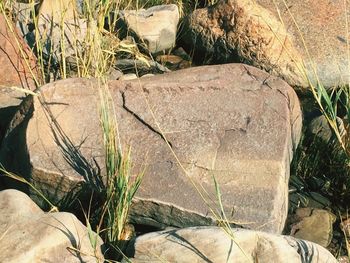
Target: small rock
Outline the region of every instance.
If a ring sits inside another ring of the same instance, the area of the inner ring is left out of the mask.
[[[146,74],[141,77],[142,78],[151,77],[155,75],[153,74]]]
[[[39,17],[46,17],[46,18],[50,17],[50,23],[51,21],[55,24],[59,24],[59,26],[62,22],[70,20],[74,20],[77,16],[75,0],[44,0],[40,2],[39,13]]]
[[[350,263],[349,257],[347,256],[341,256],[337,259],[338,261],[338,263]]]
[[[136,79],[138,78],[136,74],[130,73],[131,74],[127,74],[120,76],[119,80],[123,80],[123,81]]]
[[[121,76],[122,78],[123,74],[120,70],[114,69],[116,68],[111,67],[109,71],[108,78],[110,80],[118,80]]]
[[[120,16],[126,25],[128,29],[135,33],[141,42],[145,44],[147,49],[153,54],[168,50],[175,46],[177,27],[179,20],[179,14],[178,7],[173,4],[169,5],[154,6],[146,10],[141,9],[137,11],[124,11],[120,12]]]
[[[0,192],[0,232],[2,233],[0,241],[0,262],[15,263],[48,262],[54,262],[77,263],[83,262],[90,263],[97,262],[97,258],[103,263],[103,258],[101,250],[102,241],[96,233],[92,233],[93,238],[97,239],[97,245],[95,249],[93,248],[89,238],[88,230],[73,214],[61,212],[53,213],[45,213],[25,194],[16,190],[5,190]],[[79,252],[72,249],[76,248]]]
[[[302,239],[314,242],[326,248],[330,243],[332,239],[333,233],[333,224],[336,220],[336,216],[328,211],[319,209],[305,208],[300,208],[296,210],[296,218],[297,222],[292,227],[290,235],[300,239]]]
[[[312,134],[316,136],[322,140],[326,143],[328,143],[331,139],[334,133],[333,129],[330,126],[325,116],[323,115],[318,117],[317,117],[312,120],[309,126],[309,129]],[[346,131],[343,120],[340,118],[338,116],[336,120],[339,128],[340,134],[341,137],[345,136],[346,132]]]

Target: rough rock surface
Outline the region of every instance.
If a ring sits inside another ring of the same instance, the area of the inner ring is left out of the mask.
[[[96,252],[91,246],[86,228],[73,214],[60,212],[61,213],[45,213],[25,194],[16,190],[5,190],[0,192],[0,232],[2,233],[0,241],[0,262],[16,263],[45,262],[63,262],[67,263],[80,262],[96,262],[94,255],[98,256],[103,261],[101,250],[102,241],[98,236]],[[76,253],[75,251],[67,249],[67,247],[79,249],[82,253]]]
[[[305,62],[306,73],[312,82],[316,81],[313,68],[313,62],[316,67],[320,81],[327,87],[347,83],[349,78],[348,61],[346,39],[346,27],[344,1],[339,0],[333,1],[324,0],[315,2],[299,0],[276,1],[264,0],[220,0],[217,5],[203,9],[196,10],[186,19],[183,38],[186,43],[192,43],[198,52],[205,53],[214,61],[228,62],[240,60],[263,69],[286,80],[290,85],[309,86],[300,67]],[[298,26],[294,24],[294,18]],[[304,43],[306,44],[307,52]]]
[[[26,95],[22,92],[11,88],[0,87],[0,144],[1,146],[2,139],[7,129],[9,124],[15,113],[18,109],[18,107],[22,101],[22,100],[25,96]]]
[[[167,5],[155,6],[145,10],[143,9],[135,11],[124,11],[120,12],[121,18],[124,22],[129,30],[136,34],[139,39],[144,42],[148,50],[152,53],[158,53],[170,49],[175,46],[177,27],[179,20],[179,11],[177,5],[171,4],[173,5]]]
[[[46,17],[50,17],[54,23],[56,23],[60,24],[63,19],[63,21],[75,19],[77,17],[76,8],[76,0],[44,0],[40,2],[39,12],[39,16]]]
[[[326,248],[330,243],[332,239],[333,235],[333,224],[336,220],[336,216],[327,210],[306,208],[299,208],[296,212],[295,219],[296,221],[293,225],[291,231],[291,235],[297,238],[306,240],[314,242]]]
[[[214,175],[221,188],[223,204],[228,216],[234,223],[250,228],[281,233],[287,214],[289,165],[300,136],[301,126],[301,113],[298,99],[291,87],[281,80],[253,67],[240,64],[229,64],[194,68],[127,82],[114,81],[109,83],[110,91],[114,100],[116,117],[119,123],[119,131],[124,146],[132,145],[132,158],[135,164],[134,173],[143,163],[147,169],[131,213],[134,222],[159,226],[187,226],[212,224],[214,220],[207,205],[202,200],[189,179],[203,186],[216,201],[213,179]],[[17,171],[21,174],[31,173],[31,178],[42,191],[57,198],[64,193],[70,193],[73,186],[84,180],[92,182],[98,173],[103,173],[103,155],[101,130],[98,112],[99,99],[97,82],[84,79],[68,79],[41,87],[41,104],[38,98],[34,99],[34,114],[25,133],[28,151],[24,156],[31,165],[30,171]],[[0,156],[5,157],[11,156],[11,152],[18,152],[25,146],[16,144],[17,137],[9,136],[5,140]],[[15,160],[7,160],[3,163],[13,163],[15,167],[28,167],[17,163],[20,159],[17,155]],[[182,165],[181,168],[170,149],[174,151]],[[216,203],[208,200],[210,206],[217,207]],[[153,119],[150,109],[152,109],[157,122]]]
[[[21,38],[17,32],[15,26],[9,20],[7,24],[5,17],[0,13],[0,81],[0,87],[6,87],[17,86],[23,88],[28,88],[32,89],[35,88],[33,77],[31,70],[35,76],[37,76],[35,67],[36,63],[34,56],[31,51],[26,44]],[[10,26],[12,30],[8,27]]]
[[[337,261],[326,249],[314,243],[297,239],[287,236],[274,235],[261,232],[238,229],[231,230],[235,239],[232,239],[221,229],[217,227],[197,227],[195,228],[189,228],[150,233],[139,237],[135,241],[129,248],[129,254],[131,262],[176,262],[180,263],[191,262],[234,262],[285,263],[301,263],[305,262],[316,263],[336,263]]]

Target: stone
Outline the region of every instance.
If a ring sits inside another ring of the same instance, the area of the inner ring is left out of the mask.
[[[119,77],[119,80],[125,80],[123,81],[127,80],[131,80],[136,79],[138,78],[136,74],[132,73],[128,73],[130,74],[126,74]]]
[[[236,61],[238,60],[243,62],[260,68],[274,75],[279,76],[286,80],[290,85],[306,86],[307,84],[297,68],[302,64],[302,58],[299,52],[295,48],[293,43],[289,36],[287,31],[277,18],[270,12],[251,0],[240,1],[236,0],[221,0],[215,5],[202,9],[198,9],[185,19],[182,39],[186,45],[191,45],[202,58],[209,58],[209,63],[222,63]]]
[[[97,245],[95,250],[91,245],[86,227],[72,214],[63,212],[45,213],[25,194],[17,190],[9,189],[0,192],[0,207],[1,211],[0,220],[0,232],[2,233],[0,241],[0,262],[16,263],[37,262],[63,262],[67,263],[80,262],[103,262],[103,256],[100,247],[103,241],[94,233],[92,233],[97,240]],[[79,253],[69,248],[79,249]]]
[[[274,2],[267,0],[257,0],[257,3],[271,12],[275,17],[279,17],[278,13],[282,14],[283,22],[289,33],[296,49],[300,52],[306,67],[307,74],[311,82],[316,83],[316,78],[313,67],[315,67],[320,82],[326,87],[331,87],[348,84],[350,75],[347,56],[348,48],[346,41],[348,29],[346,27],[346,16],[349,14],[343,0],[332,1],[322,0],[315,2],[308,2],[300,0],[295,1],[291,0],[284,1],[280,0]],[[294,19],[298,27],[298,29],[292,20]]]
[[[128,30],[133,32],[141,42],[145,44],[146,48],[150,53],[154,54],[171,49],[175,46],[177,27],[179,20],[179,11],[177,5],[172,4],[170,5],[166,5],[154,6],[145,10],[146,9],[134,10],[126,10],[120,12],[120,17],[125,24]]]
[[[19,106],[26,94],[24,92],[11,88],[0,87],[0,147],[1,145],[2,139],[5,134],[6,131],[11,120],[14,116]]]
[[[300,208],[296,210],[296,222],[292,226],[290,235],[300,239],[311,241],[325,247],[329,245],[332,239],[333,235],[333,224],[336,220],[336,216],[330,212],[326,210],[319,209],[305,208]]]
[[[17,86],[18,87],[28,89],[35,89],[36,85],[35,80],[38,80],[38,75],[36,69],[36,60],[30,49],[17,32],[15,25],[2,14],[0,14],[0,66],[0,88],[5,87]]]
[[[325,248],[314,243],[294,238],[289,236],[275,235],[262,232],[239,229],[231,229],[232,235],[230,236],[222,229],[218,227],[195,227],[151,233],[140,236],[129,246],[127,253],[131,261],[136,263],[147,262],[176,262],[180,263],[191,262],[236,262],[283,263],[288,262],[295,263],[299,262],[322,263],[338,262]]]
[[[218,208],[213,175],[220,186],[223,205],[228,218],[234,224],[281,234],[287,216],[289,165],[300,138],[302,120],[299,102],[295,92],[287,83],[260,70],[243,64],[222,65],[198,67],[130,81],[111,81],[108,85],[114,105],[118,128],[123,147],[132,146],[133,175],[146,166],[146,173],[131,210],[131,222],[159,227],[174,226],[178,227],[213,224],[217,223],[208,206]],[[47,196],[57,201],[84,181],[96,186],[98,175],[104,173],[102,138],[99,114],[98,81],[85,79],[67,79],[43,86],[39,97],[34,98],[34,113],[24,134],[25,145],[17,143],[18,137],[9,135],[5,138],[0,155],[0,161],[13,167],[20,167],[19,174],[27,177]],[[211,197],[206,205],[191,183],[202,186]],[[8,158],[14,154],[23,151],[23,147],[28,150],[22,157]]]
[[[202,9],[198,9],[185,19],[182,41],[187,45],[192,45],[201,57],[206,57],[213,62],[224,62],[240,61],[256,66],[284,79],[292,86],[309,87],[306,75],[312,84],[316,84],[317,80],[313,70],[315,66],[319,81],[326,87],[348,84],[349,80],[348,59],[343,54],[347,54],[346,35],[346,20],[344,2],[340,0],[332,1],[323,0],[311,3],[301,0],[272,1],[268,0],[221,0],[215,5]]]
[[[62,21],[64,21],[73,20],[77,18],[77,13],[76,0],[44,0],[40,2],[39,11],[39,17],[44,17],[50,21],[51,21],[56,24],[60,25]]]
[[[311,120],[310,124],[309,125],[309,130],[311,134],[317,137],[323,141],[324,143],[328,143],[334,136],[333,137],[334,132],[332,128],[330,126],[325,116],[321,115]],[[337,117],[336,118],[336,119],[340,134],[341,138],[342,138],[346,135],[346,131],[343,120],[341,118]]]
[[[39,19],[38,26],[38,32],[42,41],[43,51],[43,56],[47,63],[49,59],[52,64],[57,66],[57,63],[63,67],[64,59],[66,64],[71,66],[73,73],[76,68],[77,57],[79,58],[83,57],[89,37],[94,35],[97,28],[93,20],[90,22],[85,19],[66,19],[61,23],[53,21],[51,16],[46,16],[42,15]],[[97,61],[97,58],[91,58],[92,61]],[[67,67],[67,74],[69,74],[69,67]],[[65,51],[61,51],[63,47]],[[93,62],[91,66],[95,66]]]

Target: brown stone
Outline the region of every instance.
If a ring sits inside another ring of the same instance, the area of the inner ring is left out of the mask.
[[[184,39],[185,43],[191,43],[200,54],[206,53],[208,59],[214,62],[227,62],[239,60],[258,67],[283,78],[292,86],[309,86],[307,79],[316,84],[315,68],[320,82],[327,87],[349,83],[349,70],[347,53],[348,49],[347,45],[346,14],[343,0],[328,1],[278,0],[274,1],[268,0],[220,0],[216,5],[203,9],[196,10],[185,20]]]
[[[191,183],[203,186],[213,199],[207,201],[211,207],[217,207],[213,175],[220,185],[224,208],[230,221],[238,225],[278,233],[282,231],[287,214],[289,165],[300,137],[301,125],[301,113],[298,99],[291,87],[281,80],[253,67],[240,64],[223,65],[192,68],[157,76],[126,82],[114,81],[109,83],[110,91],[114,100],[115,110],[123,146],[132,145],[133,174],[140,170],[143,163],[146,167],[146,172],[130,215],[134,222],[159,226],[181,226],[213,224],[216,219]],[[26,136],[31,172],[31,180],[47,195],[56,199],[71,191],[72,187],[85,180],[90,181],[99,171],[103,174],[103,149],[101,139],[101,129],[98,111],[99,99],[96,81],[81,79],[68,79],[41,87],[41,99],[45,99],[44,107],[50,110],[51,117],[45,111],[38,98],[34,99],[34,114],[28,125]],[[9,151],[17,151],[14,140],[10,136],[3,142]],[[150,109],[152,109],[157,122],[153,118]],[[176,154],[181,166],[171,152]],[[26,167],[17,163],[16,167]]]
[[[6,87],[17,86],[21,88],[35,89],[35,83],[34,79],[37,79],[36,63],[36,59],[27,45],[17,32],[14,24],[10,21],[6,20],[4,16],[0,13],[0,85],[0,89]]]

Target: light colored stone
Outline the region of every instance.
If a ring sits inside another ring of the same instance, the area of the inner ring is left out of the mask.
[[[339,0],[333,1],[324,0],[315,2],[300,0],[279,0],[275,1],[267,0],[220,0],[217,5],[203,9],[196,10],[185,20],[184,39],[185,43],[191,43],[202,57],[206,56],[214,61],[227,62],[240,60],[263,69],[286,80],[291,85],[308,86],[303,70],[299,68],[304,62],[306,74],[312,83],[316,84],[316,78],[313,67],[315,66],[319,80],[327,87],[348,83],[350,78],[347,54],[348,49],[346,43],[346,16],[349,12],[344,6],[344,1]]]
[[[119,80],[125,80],[123,81],[136,79],[138,78],[136,74],[132,73],[128,73],[130,74],[126,74],[119,77]]]
[[[134,222],[164,227],[168,225],[177,226],[187,226],[215,224],[215,219],[189,179],[203,186],[213,199],[208,205],[217,208],[213,175],[220,185],[224,209],[232,222],[250,228],[280,233],[283,229],[287,213],[289,165],[300,137],[302,118],[298,99],[293,89],[281,80],[253,67],[240,64],[229,64],[216,66],[198,67],[126,82],[114,81],[109,83],[111,95],[114,100],[115,112],[119,125],[119,131],[124,148],[128,144],[132,145],[133,175],[139,170],[143,163],[146,167],[146,173],[131,211],[131,217]],[[26,134],[27,147],[31,170],[17,171],[22,175],[29,174],[34,184],[48,196],[57,200],[79,183],[85,180],[92,183],[99,172],[104,173],[102,138],[98,111],[99,99],[96,81],[83,79],[68,79],[41,87],[41,97],[35,98],[33,118],[29,122]],[[8,154],[0,153],[7,161],[2,163],[14,163],[14,167],[28,167],[28,164],[19,164],[19,159],[9,160],[10,153],[20,151],[24,146],[10,136],[4,140],[4,149],[9,148]],[[45,99],[46,110],[50,110],[52,119],[48,118],[39,100]],[[166,138],[186,172],[178,164],[166,142]],[[158,123],[158,127],[150,112],[151,108]],[[160,126],[165,138],[161,135]]]
[[[89,37],[93,38],[94,34],[97,29],[95,22],[89,22],[85,19],[65,19],[62,23],[60,22],[51,21],[51,16],[40,16],[38,24],[38,31],[42,42],[44,57],[46,59],[50,58],[52,63],[58,63],[63,67],[63,58],[66,59],[67,65],[70,61],[69,56],[76,65],[76,58],[82,58],[85,51],[86,43],[90,41]],[[91,58],[93,62],[97,62],[97,58]],[[96,54],[93,51],[92,54]]]
[[[291,231],[291,235],[297,238],[306,240],[311,241],[325,247],[329,245],[332,239],[333,235],[333,224],[336,220],[336,216],[330,212],[325,210],[319,209],[304,208],[300,208],[296,211],[297,221],[292,227]]]
[[[152,53],[158,53],[162,51],[168,50],[175,46],[177,27],[179,20],[179,14],[178,7],[173,4],[169,5],[154,6],[146,10],[142,9],[135,11],[136,10],[128,11],[128,10],[120,12],[121,17],[127,26],[128,29],[134,32],[141,41],[144,42],[148,50]]]
[[[16,263],[49,262],[63,262],[67,263],[84,262],[90,263],[95,262],[103,262],[103,258],[101,250],[102,240],[94,233],[97,243],[96,251],[92,247],[88,235],[87,229],[73,214],[60,212],[58,213],[45,213],[25,194],[16,190],[5,190],[0,192],[0,230],[1,234],[0,243],[0,262]],[[81,253],[74,251],[66,248],[77,248]]]
[[[39,11],[39,17],[51,18],[49,20],[60,25],[62,21],[64,21],[73,20],[77,18],[76,4],[76,0],[42,0],[40,4]]]
[[[182,229],[151,233],[138,237],[134,243],[129,248],[129,252],[130,260],[135,263],[148,262],[175,262],[179,263],[196,262],[216,262],[214,263],[234,262],[245,263],[245,262],[274,263],[302,263],[306,262],[313,263],[336,263],[337,261],[326,249],[314,243],[297,239],[287,236],[274,235],[261,232],[238,229],[232,229],[233,239],[221,229],[217,227],[196,227]]]

